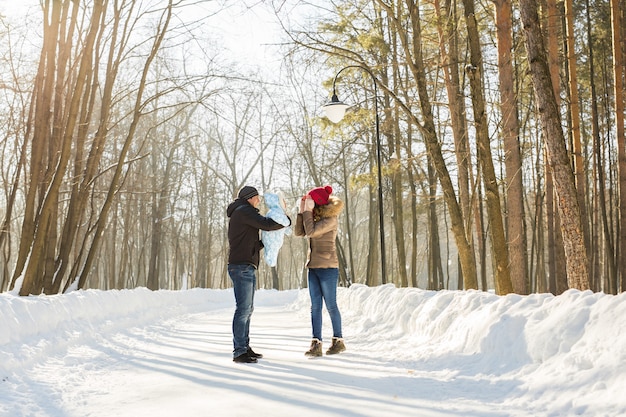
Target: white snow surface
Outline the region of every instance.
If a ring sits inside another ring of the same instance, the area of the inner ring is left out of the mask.
[[[251,328],[251,347],[266,356],[256,364],[233,363],[231,326],[234,303],[232,290],[195,289],[180,291],[151,291],[144,289],[113,291],[88,290],[53,296],[19,297],[8,293],[0,294],[0,417],[222,416],[279,417],[335,416],[350,417],[373,416],[470,417],[531,416],[626,416],[626,293],[617,296],[571,290],[557,297],[548,294],[499,296],[479,291],[430,291],[386,285],[377,287],[355,286],[337,289],[347,351],[338,355],[309,359],[303,355],[310,345],[309,299],[307,289],[285,291],[257,290]],[[331,332],[329,316],[324,312],[324,348],[328,348]]]

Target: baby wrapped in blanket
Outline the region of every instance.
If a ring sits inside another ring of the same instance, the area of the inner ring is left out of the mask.
[[[290,221],[285,212],[285,204],[284,200],[280,194],[270,193],[264,193],[265,204],[268,209],[266,216],[286,227],[281,229],[272,231],[261,231],[261,237],[264,247],[264,259],[268,266],[275,267],[277,262],[278,253],[283,244],[285,235],[291,235],[291,230]]]

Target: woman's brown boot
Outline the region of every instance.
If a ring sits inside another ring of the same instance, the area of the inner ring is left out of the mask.
[[[342,338],[338,338],[332,337],[332,342],[330,347],[327,351],[326,354],[328,355],[337,354],[342,352],[346,350],[344,343]]]
[[[310,349],[306,352],[305,353],[306,356],[310,356],[315,357],[322,356],[322,343],[319,339],[313,338],[311,344]]]

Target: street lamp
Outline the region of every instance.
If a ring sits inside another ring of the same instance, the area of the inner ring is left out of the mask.
[[[383,209],[382,186],[381,159],[381,147],[378,110],[377,89],[377,80],[370,70],[365,67],[358,65],[350,65],[341,69],[336,75],[333,81],[333,92],[331,101],[323,106],[326,116],[332,123],[337,123],[343,119],[346,110],[349,106],[338,99],[336,92],[336,82],[341,72],[349,68],[358,68],[363,70],[371,76],[374,86],[374,100],[375,110],[376,132],[377,165],[378,185],[378,205],[380,228],[380,241],[382,284],[386,284],[386,268],[385,253],[384,230],[384,218]]]

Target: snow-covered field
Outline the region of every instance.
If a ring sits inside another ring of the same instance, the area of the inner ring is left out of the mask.
[[[21,298],[10,294],[0,294],[0,417],[222,416],[275,417],[340,416],[345,417],[378,416],[626,416],[626,294],[612,296],[571,290],[560,296],[542,295],[498,297],[490,293],[399,289],[389,285],[372,288],[354,284],[350,289],[339,288],[338,301],[342,312],[347,351],[337,356],[308,359],[303,354],[310,342],[308,292],[258,290],[251,331],[252,347],[266,356],[257,364],[233,364],[230,326],[234,305],[232,290],[149,291],[145,289],[118,291],[78,291],[64,295]],[[325,313],[325,348],[330,338],[330,321]]]

